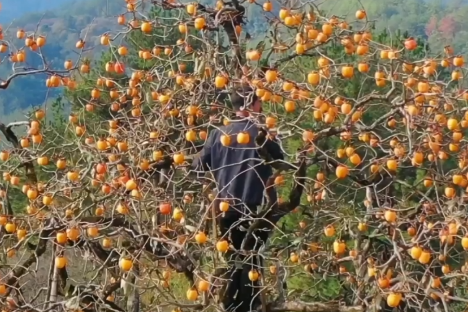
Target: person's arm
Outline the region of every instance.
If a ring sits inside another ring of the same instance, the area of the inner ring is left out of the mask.
[[[284,156],[280,146],[277,141],[269,138],[268,137],[265,141],[264,146],[263,146],[273,159],[274,160],[284,160]]]
[[[192,168],[197,171],[206,171],[210,169],[211,167],[211,150],[216,134],[214,129],[209,135],[201,151],[200,152],[198,157],[195,157],[192,163]]]
[[[256,138],[256,143],[260,146],[262,150],[268,154],[268,159],[271,160],[284,160],[284,156],[280,146],[276,140],[277,139],[272,139],[268,132],[265,128],[261,128],[258,130],[260,130]]]

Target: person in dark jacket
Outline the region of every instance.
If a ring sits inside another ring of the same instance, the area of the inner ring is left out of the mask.
[[[245,86],[232,92],[230,96],[232,107],[236,112],[236,116],[229,125],[211,131],[198,159],[193,166],[197,169],[210,172],[214,178],[218,193],[216,202],[227,201],[230,205],[229,210],[220,217],[219,224],[222,236],[229,239],[235,251],[239,251],[246,234],[246,230],[249,226],[249,216],[257,212],[257,207],[268,202],[272,203],[277,201],[276,191],[272,185],[268,186],[268,181],[272,174],[272,168],[260,157],[255,140],[259,132],[253,114],[262,112],[262,104],[251,88]],[[259,285],[249,280],[248,273],[253,269],[260,271],[260,264],[256,256],[246,260],[243,256],[235,252],[227,254],[230,267],[227,275],[230,280],[224,296],[224,306],[228,311],[245,312],[250,311],[259,305]],[[273,160],[283,160],[284,156],[278,143],[268,138],[262,146]],[[260,232],[257,236],[259,242],[255,247],[256,251],[268,239],[268,232]],[[249,142],[238,143],[237,137],[239,133],[248,134]],[[230,143],[227,147],[220,141],[223,135],[230,135]],[[242,269],[233,264],[239,261],[244,263]]]

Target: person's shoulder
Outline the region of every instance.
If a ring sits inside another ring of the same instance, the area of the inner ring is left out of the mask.
[[[209,138],[211,142],[213,142],[217,141],[223,132],[222,132],[221,128],[215,127],[211,129],[210,128]]]
[[[258,126],[258,124],[256,120],[251,119],[247,119],[246,125],[249,127],[253,127],[257,128]]]
[[[232,127],[232,124],[227,124],[229,125],[223,125],[219,127],[218,127],[213,131],[216,131],[216,134],[219,135],[226,133],[230,133],[229,132]]]
[[[256,123],[253,121],[249,119],[233,119],[228,125],[224,125],[216,129],[216,131],[220,134],[235,134],[239,132],[246,131],[252,131],[258,128]]]
[[[217,129],[219,133],[231,133],[237,131],[239,130],[237,129],[244,127],[242,126],[243,122],[238,120],[232,120],[228,123],[230,124],[224,125],[222,126]]]
[[[244,118],[246,119],[236,120],[229,125],[232,125],[233,127],[240,128],[246,130],[250,128],[255,128],[257,127],[257,123],[253,120],[248,118]]]

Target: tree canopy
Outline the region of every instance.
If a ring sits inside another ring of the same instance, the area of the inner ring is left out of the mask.
[[[221,138],[225,148],[255,140],[263,161],[276,169],[271,179],[280,197],[252,217],[245,241],[255,240],[254,229],[267,227],[275,230],[262,251],[244,249],[247,255],[264,259],[265,267],[251,267],[250,281],[260,283],[262,311],[463,311],[466,307],[466,290],[468,240],[466,202],[468,187],[466,140],[468,91],[464,82],[465,58],[454,45],[436,45],[407,31],[380,30],[365,5],[346,17],[325,4],[235,1],[212,4],[127,0],[120,3],[126,7],[94,40],[85,30],[60,62],[48,60],[49,36],[44,35],[40,20],[35,29],[19,29],[11,39],[5,33],[0,51],[9,55],[4,61],[13,69],[0,85],[4,93],[21,77],[43,77],[45,92],[62,95],[29,113],[23,121],[0,123],[4,140],[0,154],[1,186],[1,228],[0,301],[3,310],[144,311],[164,310],[187,311],[219,308],[226,282],[217,273],[226,266],[223,256],[232,247],[228,239],[218,234],[217,217],[230,209],[230,202],[219,199],[216,185],[208,171],[203,182],[189,168],[212,130],[230,123],[234,114],[224,94],[242,84],[249,84],[263,103],[258,136],[254,138],[243,132]],[[252,7],[268,23],[263,34],[253,38],[243,23]],[[287,159],[274,163],[263,147],[265,140],[277,139]]]

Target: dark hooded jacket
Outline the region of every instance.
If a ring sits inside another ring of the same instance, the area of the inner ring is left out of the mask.
[[[200,157],[192,164],[196,170],[210,171],[213,175],[217,185],[218,193],[218,199],[240,200],[244,204],[250,206],[257,206],[266,203],[265,190],[267,181],[272,174],[272,169],[259,155],[255,141],[258,134],[258,128],[253,122],[247,119],[233,120],[229,125],[211,131],[202,151],[200,153]],[[284,159],[280,146],[273,140],[267,138],[264,147],[275,161]],[[250,135],[250,140],[248,144],[239,144],[237,141],[237,134],[241,132],[246,132]],[[275,202],[277,199],[276,191],[272,188],[268,188],[267,193],[270,201]],[[224,134],[230,134],[231,142],[229,146],[224,146],[221,142],[221,136]]]

